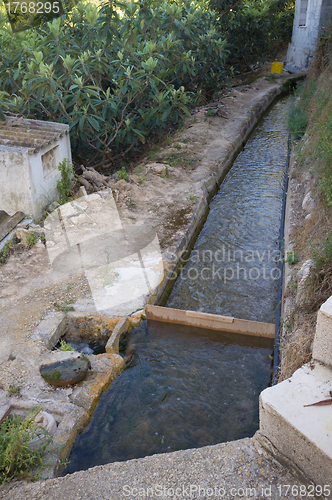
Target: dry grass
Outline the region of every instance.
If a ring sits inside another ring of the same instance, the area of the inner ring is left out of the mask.
[[[309,121],[307,133],[297,147],[297,164],[291,172],[292,207],[291,216],[292,222],[290,238],[294,245],[294,250],[301,260],[294,268],[284,298],[287,298],[287,311],[283,326],[281,346],[282,354],[280,381],[287,379],[300,367],[311,360],[312,354],[311,350],[315,332],[317,313],[320,307],[332,294],[332,136],[332,44],[327,42],[318,49],[315,61],[310,70],[310,75],[304,89],[302,106]],[[314,266],[303,287],[302,285],[299,293],[300,271],[302,264],[309,259],[313,260]],[[302,201],[309,188],[316,207],[311,212],[310,219],[305,220],[306,214],[302,208]]]
[[[282,348],[282,355],[281,372],[278,381],[280,382],[292,376],[292,374],[304,364],[310,361],[312,356],[311,348],[314,337],[317,314],[317,312],[309,314],[299,315],[296,321],[294,329],[284,341]]]

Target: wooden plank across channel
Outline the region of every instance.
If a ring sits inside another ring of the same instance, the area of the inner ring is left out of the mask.
[[[231,317],[193,311],[181,310],[158,306],[150,305],[146,305],[146,315],[148,320],[152,320],[185,325],[214,330],[232,332],[247,335],[274,339],[275,333],[275,325],[270,323],[266,323],[248,320],[239,319]]]

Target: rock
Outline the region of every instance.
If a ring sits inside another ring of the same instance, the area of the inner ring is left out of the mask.
[[[45,249],[45,245],[40,241],[39,241],[33,246],[35,247],[33,247],[35,251],[40,252],[44,251]]]
[[[97,193],[93,193],[91,194],[86,197],[86,201],[90,202],[93,201],[100,201],[101,199],[100,195],[97,194]]]
[[[170,171],[170,167],[168,164],[164,163],[150,163],[146,166],[149,167],[154,173],[162,175],[164,172],[166,168]]]
[[[77,214],[77,210],[69,203],[65,203],[67,204],[61,206],[61,209],[60,207],[62,217],[70,217]]]
[[[71,351],[57,351],[47,356],[44,362],[39,368],[41,376],[51,385],[60,386],[72,385],[84,379],[90,366],[90,363],[88,359],[80,353]]]
[[[311,270],[314,268],[314,262],[310,259],[308,260],[307,260],[302,264],[301,268],[298,273],[298,281],[296,298],[296,302],[300,303],[302,301],[306,299],[307,288],[306,285],[307,279],[309,278]]]
[[[302,205],[303,210],[308,213],[312,212],[315,206],[314,200],[312,199],[311,195],[311,191],[308,191],[303,200]]]
[[[40,411],[35,418],[35,422],[38,426],[39,425],[45,429],[50,433],[48,434],[54,435],[57,429],[57,424],[53,416],[48,413],[44,411]]]
[[[126,181],[122,179],[123,180],[119,180],[116,184],[116,189],[120,191],[124,191],[132,189],[131,188],[131,187]]]
[[[47,210],[48,212],[52,212],[58,208],[60,206],[58,202],[55,201],[53,202],[48,206]]]
[[[77,225],[79,225],[83,223],[90,222],[91,218],[90,220],[85,214],[81,214],[77,216],[72,218],[71,221]]]
[[[84,197],[87,196],[87,192],[84,186],[81,186],[79,189],[79,193],[80,197]]]

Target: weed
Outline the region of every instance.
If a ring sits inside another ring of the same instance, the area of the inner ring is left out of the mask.
[[[136,171],[138,175],[142,172],[142,167],[140,166],[136,168]]]
[[[169,176],[169,173],[168,166],[166,165],[163,172],[162,173],[162,177],[165,178]]]
[[[5,243],[5,244],[2,251],[0,253],[0,264],[2,264],[6,262],[6,261],[13,252],[14,250],[13,242],[10,240]]]
[[[191,196],[188,198],[192,201],[196,201],[197,200],[197,196]]]
[[[72,178],[74,175],[73,165],[69,161],[68,159],[64,159],[58,166],[58,170],[60,170],[61,174],[61,179],[57,183],[57,188],[60,196],[59,201],[61,205],[66,203],[69,199],[72,194]]]
[[[188,143],[188,138],[185,138],[183,139],[182,140],[183,143]]]
[[[31,248],[36,244],[39,238],[33,233],[28,233],[26,236],[26,242],[28,247]]]
[[[73,311],[74,309],[73,307],[68,304],[70,304],[74,302],[74,299],[65,299],[65,300],[62,304],[56,303],[54,303],[55,309],[58,311],[64,312]]]
[[[176,158],[175,156],[169,155],[168,158],[168,162],[171,167],[177,167],[182,165],[183,161],[181,158]]]
[[[289,317],[286,319],[280,318],[280,324],[283,328],[287,330],[289,334],[292,333],[294,327],[295,319],[295,315],[293,311],[291,311]]]
[[[118,176],[118,180],[125,180],[127,182],[129,179],[129,175],[127,171],[125,166],[122,166],[122,168],[116,172],[117,176]]]
[[[308,124],[308,119],[302,109],[298,107],[293,107],[289,115],[288,124],[291,132],[295,140],[300,140],[304,134],[307,126]]]
[[[127,207],[131,210],[135,209],[137,208],[137,204],[130,198],[128,202],[127,203]]]
[[[145,179],[146,178],[139,178],[138,181],[139,184],[142,184]]]
[[[46,430],[42,427],[37,425],[34,420],[40,409],[34,407],[22,417],[15,415],[7,417],[0,427],[0,483],[3,484],[10,482],[14,478],[22,479],[28,476],[32,477],[35,469],[39,470],[43,467],[51,465],[47,460],[45,456],[48,451],[60,451],[52,445],[52,438]],[[31,441],[39,435],[42,437],[40,446],[36,448],[31,448]]]
[[[312,257],[315,267],[317,270],[332,262],[332,232],[330,232],[325,238],[320,241],[321,242],[312,247]]]
[[[299,258],[295,253],[293,249],[292,251],[288,252],[287,253],[287,258],[286,256],[285,262],[290,265],[294,265],[299,262],[300,259]]]
[[[206,116],[210,117],[215,116],[216,113],[215,110],[207,110],[206,112]]]
[[[68,343],[63,340],[61,340],[60,345],[60,350],[63,351],[76,351],[76,349]]]
[[[15,386],[11,385],[8,389],[8,393],[6,395],[7,397],[16,396],[14,395],[19,396],[20,394],[21,386]]]
[[[176,143],[172,146],[177,149],[181,149],[181,148],[180,144]]]
[[[267,76],[266,75],[265,80],[270,82],[274,82],[276,78],[276,75],[275,74],[271,74]]]

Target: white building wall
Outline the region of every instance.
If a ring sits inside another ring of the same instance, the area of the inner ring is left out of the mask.
[[[51,131],[53,127],[59,134],[59,127],[63,132],[60,137],[41,147],[38,151],[32,152],[32,148],[5,146],[0,146],[0,209],[5,211],[12,215],[17,211],[23,211],[27,216],[31,216],[37,220],[43,215],[43,210],[58,197],[57,188],[57,183],[61,178],[61,174],[57,167],[63,159],[72,160],[68,125],[47,122],[35,121],[33,122],[49,126]]]
[[[12,215],[17,211],[21,210],[29,215],[33,214],[33,206],[30,193],[29,164],[28,156],[25,148],[13,150],[10,148],[0,146],[0,209],[5,211]]]
[[[305,0],[296,0],[292,39],[288,49],[287,58],[286,69],[293,71],[301,71],[308,67],[316,48],[321,26],[321,16],[323,5],[325,9],[325,4],[331,4],[331,0],[308,0],[305,26],[299,26],[303,19],[303,14],[301,17],[301,7],[303,8]]]

